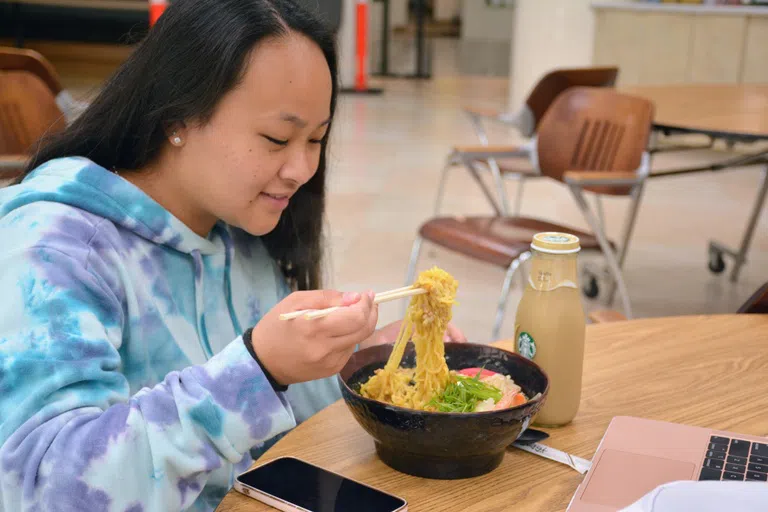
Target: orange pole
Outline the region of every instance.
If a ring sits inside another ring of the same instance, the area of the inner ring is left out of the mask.
[[[168,6],[167,2],[164,0],[149,0],[149,23],[150,27],[154,26]]]
[[[355,88],[359,91],[367,89],[367,71],[366,67],[367,55],[367,32],[368,10],[368,4],[367,0],[358,0],[356,8],[356,22],[357,46],[356,50],[357,64],[357,71]]]

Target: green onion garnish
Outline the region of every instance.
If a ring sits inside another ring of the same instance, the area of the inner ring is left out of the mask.
[[[471,378],[457,375],[453,377],[451,382],[447,385],[443,393],[431,400],[428,405],[435,407],[438,411],[443,412],[459,413],[473,412],[478,403],[491,398],[497,403],[502,397],[502,392],[497,388],[484,383],[479,380],[480,371],[478,374]]]

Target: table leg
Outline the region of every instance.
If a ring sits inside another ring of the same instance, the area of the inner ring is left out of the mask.
[[[710,254],[721,258],[724,253],[734,258],[734,267],[730,279],[732,283],[737,281],[742,267],[746,262],[746,257],[762,210],[765,204],[766,197],[768,194],[768,164],[763,171],[762,182],[745,231],[738,251],[729,248],[715,241],[710,241]]]

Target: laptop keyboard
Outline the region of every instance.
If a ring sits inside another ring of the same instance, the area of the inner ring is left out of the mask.
[[[703,466],[699,477],[699,481],[708,480],[760,481],[768,482],[768,444],[751,442],[749,441],[716,436],[711,436],[708,448]]]

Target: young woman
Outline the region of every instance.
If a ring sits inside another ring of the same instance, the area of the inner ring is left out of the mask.
[[[129,511],[212,510],[251,459],[249,453],[340,397],[334,376],[357,347],[394,340],[397,324],[374,332],[378,314],[371,295],[319,290],[326,151],[336,100],[336,57],[332,33],[294,0],[175,0],[157,25],[73,126],[42,144],[21,183],[0,191],[0,372],[0,510],[90,510]],[[321,320],[279,321],[279,313],[337,305],[349,306]]]

